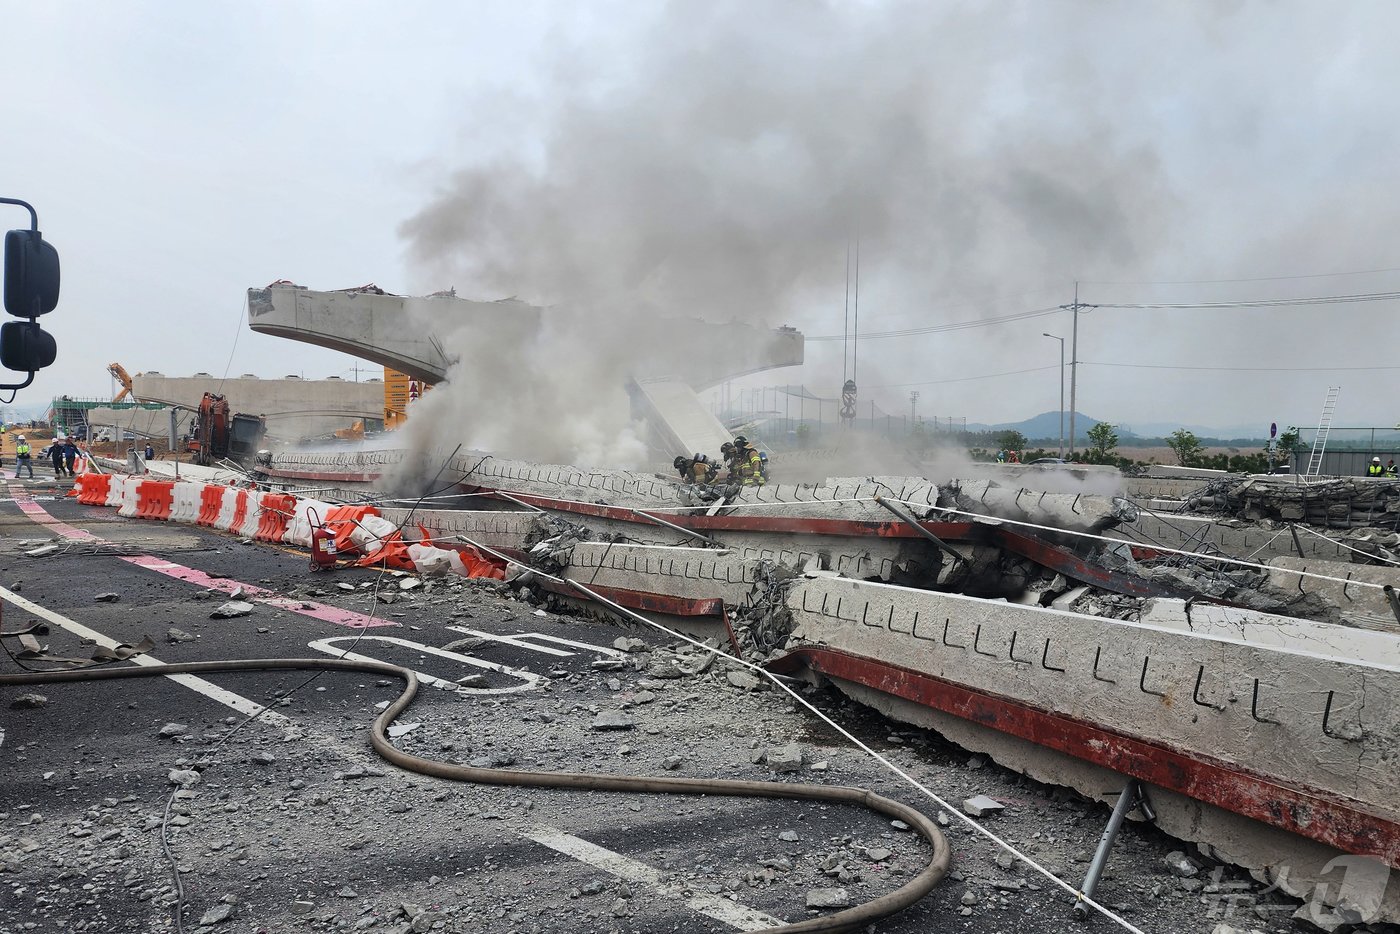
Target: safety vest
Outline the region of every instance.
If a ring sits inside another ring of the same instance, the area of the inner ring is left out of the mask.
[[[16,447],[16,453],[18,458],[26,458],[30,457],[30,445],[27,443],[19,443]]]
[[[1384,475],[1384,469],[1379,463],[1373,463],[1368,465],[1367,472],[1367,476],[1372,477],[1378,477]]]

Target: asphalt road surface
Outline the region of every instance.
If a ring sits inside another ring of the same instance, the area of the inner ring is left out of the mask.
[[[817,916],[807,898],[841,888],[854,904],[886,893],[923,867],[930,851],[920,838],[861,808],[769,800],[571,792],[462,784],[399,771],[370,750],[366,729],[400,683],[357,674],[282,672],[0,688],[0,931],[173,931],[178,866],[186,931],[696,932],[749,930]],[[7,632],[46,618],[51,655],[86,658],[97,643],[155,641],[145,663],[331,655],[345,652],[411,667],[435,680],[400,720],[399,746],[420,755],[482,766],[862,785],[935,814],[941,809],[774,690],[734,686],[723,663],[675,677],[701,660],[653,631],[625,630],[539,608],[494,582],[422,581],[362,568],[312,573],[303,554],[179,524],[120,519],[112,509],[80,506],[47,483],[11,484],[0,510],[0,603]],[[892,723],[828,691],[812,689],[812,701],[952,803],[983,793],[1007,804],[987,825],[1069,880],[1079,881],[1107,817],[1106,809],[1000,769],[923,731]],[[1164,857],[1186,847],[1147,827],[1129,826],[1122,835],[1099,896],[1147,933],[1211,932],[1222,920],[1245,930],[1285,931],[1295,904],[1264,893],[1236,870],[1202,861],[1194,879],[1170,874]],[[946,815],[954,871],[930,897],[876,927],[884,932],[1062,932],[1075,926],[1065,893]],[[211,619],[237,582],[252,599],[249,615]],[[795,742],[804,762],[796,772],[776,773],[761,759]],[[606,710],[631,720],[624,730],[593,729]],[[182,789],[169,776],[197,772],[198,782]],[[39,706],[10,706],[30,692],[47,699]],[[48,542],[60,547],[37,557],[26,553]],[[15,672],[20,662],[3,656],[0,671]],[[72,541],[75,528],[97,538]],[[1117,928],[1100,917],[1093,930]]]

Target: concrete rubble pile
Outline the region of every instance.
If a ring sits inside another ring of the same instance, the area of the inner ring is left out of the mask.
[[[1307,480],[1294,476],[1231,476],[1210,482],[1185,499],[1185,510],[1211,513],[1250,521],[1295,522],[1332,529],[1378,528],[1394,532],[1400,525],[1400,481],[1369,478],[1331,478],[1323,480]]]

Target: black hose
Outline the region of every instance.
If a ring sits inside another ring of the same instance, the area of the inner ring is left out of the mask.
[[[908,882],[893,891],[861,905],[826,916],[766,929],[770,934],[836,934],[861,930],[877,921],[911,906],[930,892],[946,874],[950,865],[950,849],[946,838],[932,820],[914,808],[861,788],[715,779],[655,778],[564,772],[540,772],[469,767],[427,759],[395,748],[387,736],[387,728],[413,702],[419,683],[413,670],[381,662],[315,658],[287,658],[192,662],[150,666],[116,667],[0,675],[0,687],[164,676],[173,674],[281,670],[355,671],[399,678],[406,684],[400,696],[376,718],[369,732],[374,751],[387,761],[406,770],[449,780],[486,784],[578,790],[784,798],[857,804],[906,823],[929,843],[933,851],[925,868]]]

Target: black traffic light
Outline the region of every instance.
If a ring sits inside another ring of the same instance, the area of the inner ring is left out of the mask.
[[[58,253],[54,246],[44,240],[38,228],[37,213],[30,204],[16,199],[0,198],[0,203],[17,205],[29,211],[31,222],[30,230],[10,230],[5,234],[4,253],[3,303],[7,313],[29,320],[9,322],[0,326],[0,367],[28,373],[28,378],[22,383],[0,385],[0,389],[18,389],[30,385],[36,371],[52,364],[56,358],[56,343],[53,336],[43,331],[35,319],[55,308],[58,302],[60,283],[60,266]]]
[[[6,233],[4,251],[5,258],[4,307],[10,314],[26,318],[33,318],[53,310],[58,302],[60,282],[60,267],[58,253],[52,244],[44,240],[38,230],[11,230]]]
[[[52,335],[42,330],[36,322],[24,322],[14,321],[0,325],[0,366],[10,370],[32,372],[50,365],[56,360],[56,341]]]

